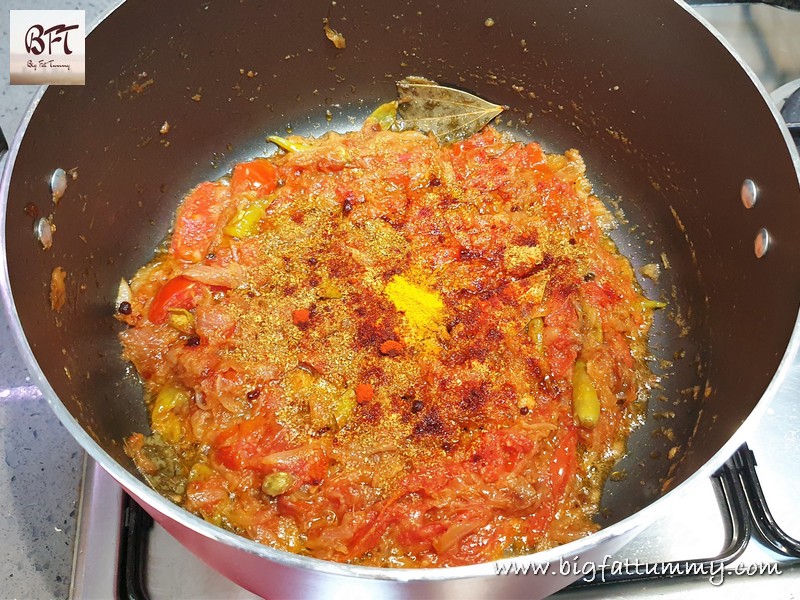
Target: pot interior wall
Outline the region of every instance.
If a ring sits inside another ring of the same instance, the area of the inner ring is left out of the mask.
[[[560,0],[446,3],[422,0],[403,2],[218,2],[144,0],[122,4],[87,39],[87,85],[50,88],[39,103],[20,146],[9,188],[6,231],[9,271],[17,312],[39,365],[68,410],[116,461],[135,472],[120,446],[124,436],[148,429],[140,388],[120,356],[112,310],[118,283],[151,258],[183,194],[199,181],[223,176],[236,161],[269,151],[266,135],[286,132],[317,135],[329,129],[351,130],[377,105],[394,97],[394,81],[412,73],[464,88],[510,108],[500,126],[559,153],[574,146],[582,152],[597,192],[624,212],[614,238],[635,266],[662,263],[659,281],[641,280],[648,296],[670,302],[653,327],[653,369],[662,377],[649,402],[647,420],[631,439],[629,456],[619,467],[628,477],[608,484],[604,504],[607,523],[629,515],[661,495],[665,482],[680,483],[711,457],[746,418],[767,387],[784,352],[797,315],[800,277],[794,224],[800,222],[797,176],[783,139],[756,88],[725,49],[679,5],[666,1],[564,3]],[[30,202],[56,223],[53,248],[45,252],[33,236]],[[59,265],[67,272],[68,304],[58,314],[49,309],[50,272]],[[64,198],[54,208],[48,188],[49,174],[57,167],[75,171]],[[741,182],[749,177],[758,183],[763,193],[757,208],[747,211],[738,199]],[[765,259],[755,259],[752,240],[760,227],[768,227],[775,244]],[[337,51],[322,32],[325,16],[347,39],[347,49]]]

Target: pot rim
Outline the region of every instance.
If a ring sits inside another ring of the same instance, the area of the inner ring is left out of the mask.
[[[115,461],[84,429],[67,409],[47,380],[29,345],[15,307],[10,283],[6,245],[6,212],[12,171],[25,133],[37,106],[49,86],[42,86],[33,97],[11,142],[0,180],[0,242],[2,257],[0,264],[0,297],[10,325],[11,333],[26,367],[53,411],[72,437],[125,489],[139,500],[163,516],[207,538],[286,566],[334,575],[399,582],[453,580],[485,575],[496,575],[504,564],[555,564],[566,556],[577,557],[611,539],[626,535],[651,523],[684,495],[695,482],[705,480],[729,458],[761,418],[770,401],[786,378],[800,350],[800,314],[796,320],[787,348],[775,373],[761,398],[742,424],[729,439],[710,459],[683,482],[645,507],[620,521],[586,537],[541,552],[472,565],[443,568],[396,568],[372,567],[340,563],[304,556],[273,548],[245,538],[216,526],[172,503]],[[671,0],[700,22],[728,51],[756,87],[781,132],[793,163],[800,188],[800,157],[785,123],[770,100],[769,95],[753,71],[713,26],[682,0]],[[91,31],[126,0],[120,0],[92,25]]]

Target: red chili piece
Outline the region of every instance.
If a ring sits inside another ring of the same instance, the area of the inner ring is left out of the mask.
[[[389,340],[384,342],[380,345],[380,350],[381,354],[393,357],[400,355],[403,351],[403,346],[400,342],[393,340]]]
[[[294,324],[299,327],[304,327],[309,325],[310,321],[310,311],[307,309],[299,309],[292,312],[292,319]]]
[[[374,389],[372,385],[366,383],[362,383],[357,385],[355,389],[356,401],[360,404],[370,401],[374,396]]]

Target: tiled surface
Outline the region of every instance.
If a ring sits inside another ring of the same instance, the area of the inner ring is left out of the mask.
[[[84,453],[57,420],[37,389],[32,385],[8,331],[7,318],[0,313],[0,598],[66,598],[69,591],[75,533],[77,496]],[[85,9],[87,25],[93,22],[116,1],[73,2],[54,0],[0,0],[0,127],[10,142],[37,88],[32,86],[9,86],[9,54],[8,47],[9,9]]]
[[[83,452],[56,420],[37,388],[28,384],[14,388],[4,397],[7,388],[0,392],[0,480],[4,481],[0,495],[0,540],[0,597],[35,598],[63,598],[67,595],[72,563],[72,552],[75,530],[76,495],[81,469]]]
[[[777,9],[763,5],[737,5],[735,6],[711,6],[698,8],[700,14],[710,21],[734,47],[741,56],[755,71],[768,91],[772,91],[787,81],[800,78],[800,12]]]

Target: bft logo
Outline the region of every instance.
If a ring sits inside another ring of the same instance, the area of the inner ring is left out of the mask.
[[[10,61],[10,84],[44,84],[83,85],[85,81],[85,12],[80,10],[11,10],[9,43],[11,52]]]
[[[25,45],[27,52],[31,53],[38,56],[44,52],[46,47],[49,55],[53,55],[53,44],[61,43],[64,55],[70,55],[73,53],[68,44],[68,35],[71,30],[79,29],[80,25],[76,24],[71,25],[59,24],[46,29],[40,24],[35,24],[28,29],[25,36]],[[47,44],[45,47],[45,35]]]

